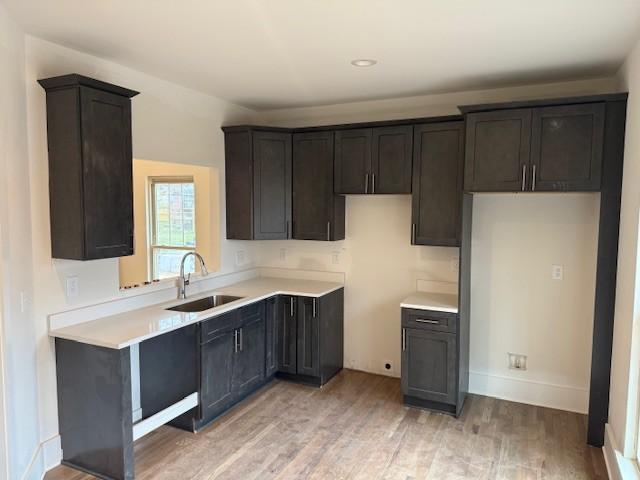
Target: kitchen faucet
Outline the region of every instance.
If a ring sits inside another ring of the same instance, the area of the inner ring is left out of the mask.
[[[200,254],[194,251],[190,251],[184,255],[181,261],[179,281],[179,299],[187,299],[186,292],[186,288],[190,283],[190,273],[188,273],[186,279],[184,269],[186,259],[192,254],[200,263],[201,272],[203,276],[208,275],[208,271],[205,264],[204,260]]]

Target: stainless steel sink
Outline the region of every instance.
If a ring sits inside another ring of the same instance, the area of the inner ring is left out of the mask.
[[[167,309],[168,310],[183,312],[199,312],[225,304],[244,298],[244,297],[231,296],[227,295],[214,295],[172,307]]]

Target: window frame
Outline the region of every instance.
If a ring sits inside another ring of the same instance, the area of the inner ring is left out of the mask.
[[[156,277],[154,257],[155,250],[181,250],[185,252],[195,252],[197,247],[196,210],[196,188],[194,176],[152,176],[148,178],[148,197],[149,201],[148,216],[148,225],[149,225],[147,238],[148,252],[147,259],[148,263],[149,281],[153,280]],[[193,217],[195,242],[193,247],[156,244],[157,233],[156,218],[155,185],[160,184],[184,184],[186,183],[193,184],[194,196],[194,219]],[[178,273],[175,276],[167,277],[159,280],[164,280],[178,277]]]

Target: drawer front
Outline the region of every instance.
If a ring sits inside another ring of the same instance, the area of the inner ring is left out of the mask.
[[[252,322],[263,317],[265,313],[264,305],[264,301],[259,301],[240,308],[239,311],[239,316],[241,324],[244,325]]]
[[[241,322],[238,314],[238,310],[233,310],[205,321],[201,322],[201,343],[205,343],[213,338],[218,334],[227,330],[231,330],[239,327]]]
[[[414,328],[453,333],[457,332],[458,315],[453,313],[441,312],[428,310],[412,309],[402,308],[402,328]]]

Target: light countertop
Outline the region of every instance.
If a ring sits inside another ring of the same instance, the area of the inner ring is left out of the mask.
[[[218,315],[275,295],[289,295],[313,297],[319,297],[344,287],[343,283],[270,277],[259,277],[206,292],[202,292],[186,299],[179,299],[140,309],[135,310],[49,331],[49,336],[67,339],[108,348],[121,349],[170,331],[214,317]],[[189,313],[170,311],[166,309],[180,304],[190,302],[213,294],[221,294],[244,297],[239,300],[197,313]]]
[[[458,294],[442,293],[416,292],[409,296],[402,301],[401,306],[403,308],[407,308],[427,310],[438,311],[452,313],[458,313]]]

